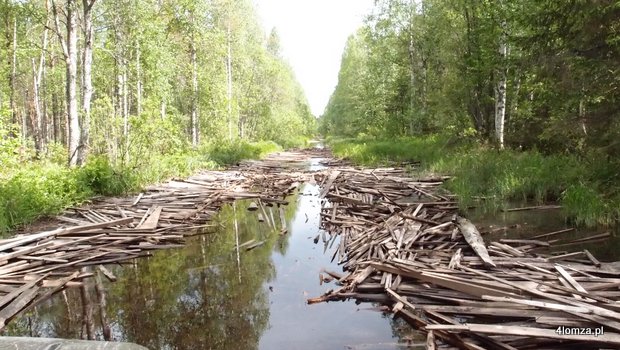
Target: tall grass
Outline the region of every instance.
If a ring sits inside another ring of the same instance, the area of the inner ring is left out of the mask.
[[[60,213],[64,208],[84,201],[96,195],[114,196],[137,192],[146,185],[162,182],[173,177],[181,177],[190,175],[202,169],[211,169],[218,168],[249,158],[260,158],[266,154],[281,149],[277,144],[270,142],[251,143],[247,142],[227,142],[207,145],[198,150],[176,154],[155,156],[142,163],[134,163],[130,165],[111,164],[106,156],[92,156],[84,166],[72,169],[50,160],[25,162],[22,166],[3,169],[0,173],[0,233],[5,233],[20,225],[28,223],[45,216]]]
[[[518,201],[539,204],[551,202],[558,202],[564,207],[565,213],[577,223],[592,226],[597,224],[610,225],[616,223],[620,217],[620,184],[618,180],[620,166],[616,163],[609,162],[604,156],[593,154],[582,156],[566,154],[545,155],[535,150],[524,151],[506,150],[501,151],[471,142],[456,141],[445,136],[435,135],[427,137],[386,140],[352,139],[333,139],[329,140],[335,155],[347,157],[361,164],[378,164],[385,161],[421,161],[420,172],[444,174],[452,176],[451,180],[446,183],[446,188],[458,196],[462,207],[481,204],[491,208],[502,208],[507,201]]]

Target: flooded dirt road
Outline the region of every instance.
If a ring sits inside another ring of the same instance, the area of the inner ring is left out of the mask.
[[[135,260],[132,264],[107,266],[117,278],[117,282],[103,281],[106,301],[105,314],[113,340],[134,342],[152,349],[408,349],[409,326],[383,315],[379,306],[368,303],[358,305],[353,301],[307,305],[306,298],[322,294],[335,286],[320,285],[319,274],[323,269],[341,272],[341,267],[329,262],[334,249],[313,241],[319,232],[320,199],[318,186],[307,184],[288,199],[289,205],[283,206],[288,228],[286,235],[267,223],[271,218],[261,222],[256,212],[246,210],[251,200],[243,200],[224,206],[204,235],[188,238],[185,248],[159,251],[150,257]],[[4,331],[4,335],[71,338],[82,338],[86,335],[80,290],[70,288],[27,313],[15,319]],[[97,339],[104,339],[101,323],[101,311],[95,289],[91,286],[89,299],[93,309]],[[322,168],[316,158],[299,165],[317,171]],[[264,244],[247,251],[242,243],[252,241]],[[241,247],[237,255],[237,239]]]
[[[99,277],[100,283],[85,278],[82,288],[69,288],[15,318],[3,331],[3,335],[84,339],[92,328],[94,339],[132,342],[154,349],[410,349],[426,347],[426,335],[415,331],[404,321],[395,319],[386,307],[371,303],[358,304],[351,300],[307,305],[307,300],[339,287],[334,283],[322,283],[326,270],[341,275],[342,267],[330,261],[339,244],[340,236],[332,236],[321,231],[320,217],[327,200],[321,198],[319,186],[313,180],[298,186],[286,200],[289,204],[278,206],[278,200],[265,210],[255,208],[253,199],[241,199],[225,204],[203,232],[187,237],[183,248],[161,250],[148,257],[133,260],[129,263],[106,265],[115,282]],[[486,239],[526,239],[534,234],[571,229],[559,211],[535,211],[489,214],[473,211],[467,215],[480,229]],[[270,165],[293,171],[319,171],[323,169],[319,152],[305,158],[298,155],[284,154]],[[580,249],[587,249],[606,261],[617,260],[617,241],[615,237],[603,244],[599,242],[579,244]],[[449,227],[449,222],[438,224],[433,217],[425,218],[406,217],[439,228]],[[578,230],[563,234],[564,239],[592,235],[592,230]],[[343,197],[337,193],[335,197],[358,203],[359,199]],[[248,163],[246,169],[263,163]],[[323,174],[323,182],[329,182],[329,176]],[[373,175],[376,180],[391,178]],[[422,197],[414,196],[411,201],[420,201]],[[388,204],[397,206],[405,202]],[[330,214],[332,222],[336,214]]]

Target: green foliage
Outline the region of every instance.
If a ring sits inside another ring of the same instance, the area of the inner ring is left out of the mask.
[[[356,137],[362,134],[385,138],[406,135],[424,135],[452,130],[456,136],[464,130],[474,129],[478,138],[486,143],[494,140],[496,90],[500,71],[507,70],[506,142],[509,146],[553,152],[580,152],[583,156],[590,148],[603,148],[611,158],[620,155],[617,140],[620,136],[619,112],[617,105],[620,100],[620,42],[616,25],[620,9],[612,0],[594,3],[520,0],[516,1],[438,1],[381,0],[377,2],[364,27],[349,39],[343,53],[338,84],[320,121],[323,134]],[[508,59],[501,58],[498,48],[501,40],[509,46]]]
[[[291,68],[280,54],[280,44],[276,29],[269,36],[262,30],[253,1],[203,0],[198,1],[176,0],[163,2],[112,0],[93,4],[94,22],[92,80],[95,93],[91,105],[88,143],[82,148],[88,155],[86,163],[78,169],[62,169],[68,157],[65,144],[69,132],[64,125],[66,66],[55,63],[63,51],[57,40],[49,40],[46,48],[42,49],[41,40],[53,13],[35,1],[0,3],[0,74],[7,78],[15,68],[15,78],[0,80],[0,184],[1,188],[0,227],[2,231],[44,215],[56,213],[64,207],[94,195],[119,195],[138,190],[146,184],[161,182],[176,176],[187,176],[198,170],[231,164],[245,158],[257,158],[280,148],[277,144],[289,147],[303,146],[316,130],[316,120],[311,113],[305,95]],[[39,89],[39,102],[46,114],[40,129],[36,125],[32,89],[33,70],[43,58],[45,67],[40,78],[45,85]],[[80,129],[85,130],[87,117],[81,107],[82,91],[78,91],[80,110]],[[78,57],[83,56],[84,31],[78,30]],[[17,57],[13,68],[13,23],[16,23]],[[192,115],[197,116],[198,143],[193,142]],[[60,1],[53,4],[61,14],[66,2]],[[34,139],[43,140],[40,149],[34,150]],[[233,96],[227,94],[229,77]],[[76,2],[77,12],[81,12],[83,3]],[[223,63],[230,59],[231,72]],[[84,68],[80,59],[79,70]]]
[[[492,209],[501,208],[508,201],[513,201],[540,204],[559,201],[563,206],[566,214],[578,223],[591,226],[598,224],[610,225],[620,218],[618,206],[620,200],[618,183],[609,183],[610,175],[613,180],[620,170],[618,164],[609,162],[603,157],[592,154],[586,159],[575,155],[545,155],[536,151],[505,151],[501,152],[489,147],[464,142],[440,135],[433,135],[426,137],[393,139],[388,141],[384,140],[358,139],[333,139],[329,141],[336,155],[350,158],[356,162],[364,164],[379,164],[386,161],[421,161],[420,172],[424,174],[435,173],[453,176],[446,184],[446,188],[457,195],[463,208],[473,205],[484,205]]]
[[[620,187],[620,122],[618,104],[620,100],[620,44],[617,21],[620,9],[614,1],[584,2],[533,1],[529,0],[503,1],[379,0],[362,28],[349,39],[343,53],[338,83],[320,120],[320,130],[324,135],[354,138],[332,142],[335,152],[365,164],[385,161],[420,160],[425,170],[453,175],[446,187],[459,195],[463,206],[471,205],[481,196],[487,206],[498,208],[508,201],[528,201],[539,203],[559,200],[564,206],[567,214],[579,222],[591,225],[597,223],[610,224],[619,219]],[[509,150],[499,151],[489,145],[495,143],[496,90],[503,71],[507,72],[505,140]],[[508,45],[508,58],[499,54],[500,43]]]
[[[136,176],[131,169],[124,167],[113,167],[107,157],[99,156],[95,157],[91,157],[87,163],[82,168],[76,169],[77,179],[82,183],[84,187],[96,194],[112,196],[125,193],[136,188],[138,184]]]
[[[0,183],[0,232],[5,232],[9,229],[26,222],[30,222],[45,215],[58,213],[67,206],[83,200],[94,193],[80,181],[76,175],[75,171],[59,165],[49,164],[42,165],[33,164],[16,171],[11,177]]]
[[[208,145],[204,150],[205,153],[209,154],[209,158],[218,165],[222,166],[236,163],[243,159],[257,159],[269,153],[277,151],[281,149],[276,143],[270,142],[262,142],[250,143],[245,141],[229,142],[225,141]]]
[[[252,143],[238,141],[209,144],[198,150],[192,150],[182,153],[150,155],[148,162],[137,162],[130,166],[122,163],[113,164],[107,156],[93,156],[83,167],[70,169],[65,166],[64,157],[53,155],[60,150],[50,150],[51,160],[45,159],[8,170],[0,181],[0,233],[4,233],[15,227],[48,215],[55,215],[68,206],[78,203],[95,195],[116,196],[138,191],[148,184],[159,183],[174,177],[188,176],[202,169],[210,169],[238,162],[243,159],[259,158],[267,154],[282,149],[277,144],[268,141]],[[63,161],[59,164],[52,161],[56,156]]]

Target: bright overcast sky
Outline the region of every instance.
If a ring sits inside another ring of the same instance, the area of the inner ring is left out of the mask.
[[[281,38],[281,47],[283,55],[291,65],[307,96],[313,113],[318,117],[322,114],[331,94],[337,83],[337,79],[340,62],[346,39],[360,27],[364,18],[370,11],[374,0],[254,0],[267,34],[275,26]]]

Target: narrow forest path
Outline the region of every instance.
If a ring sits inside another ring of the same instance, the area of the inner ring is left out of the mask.
[[[601,263],[586,250],[553,255],[545,251],[553,244],[578,244],[587,240],[556,240],[563,232],[554,232],[521,239],[506,239],[485,243],[473,223],[458,215],[457,200],[440,188],[444,178],[413,178],[406,170],[396,167],[358,168],[343,160],[333,159],[327,149],[313,149],[276,153],[260,161],[245,161],[224,171],[205,171],[186,179],[176,179],[147,189],[138,195],[124,198],[99,198],[79,208],[71,208],[50,222],[47,231],[26,233],[0,242],[0,326],[66,288],[83,288],[93,276],[117,280],[105,265],[128,262],[150,254],[155,250],[182,247],[187,237],[202,234],[212,225],[211,221],[223,205],[238,200],[250,200],[248,208],[263,223],[283,236],[288,230],[284,210],[289,195],[300,189],[303,183],[319,185],[321,232],[316,232],[315,243],[321,242],[332,258],[343,264],[344,271],[316,271],[322,282],[339,284],[323,295],[308,299],[308,303],[347,299],[378,302],[389,306],[393,313],[427,334],[427,347],[527,349],[557,348],[559,342],[568,347],[595,348],[620,345],[617,304],[620,273],[615,264]],[[589,327],[597,336],[570,333],[571,327]],[[309,158],[320,158],[325,168],[320,170],[308,169]]]

